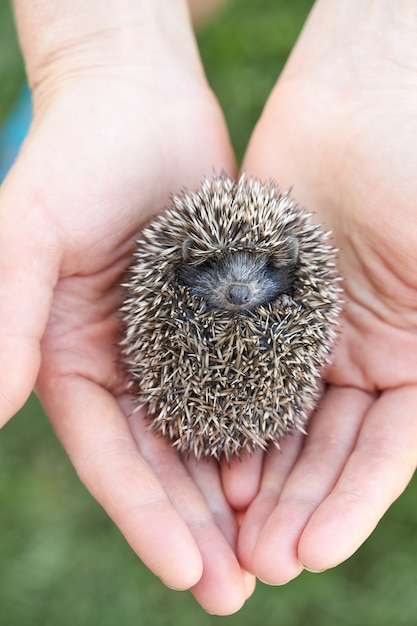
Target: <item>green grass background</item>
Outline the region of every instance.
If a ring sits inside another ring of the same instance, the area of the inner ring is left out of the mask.
[[[0,626],[120,626],[129,625],[181,626],[226,624],[230,626],[269,625],[302,626],[411,626],[417,624],[417,487],[412,484],[387,514],[366,544],[348,561],[334,570],[320,574],[305,573],[284,587],[268,587],[258,582],[257,591],[238,614],[224,618],[206,615],[187,592],[181,593],[168,590],[147,570],[126,544],[119,532],[80,484],[53,433],[36,399],[32,397],[25,407],[2,431],[0,439]],[[199,39],[209,78],[224,108],[239,160],[266,98],[312,4],[306,0],[234,0],[222,14],[200,32]],[[0,123],[4,121],[23,83],[23,70],[7,1],[0,0]]]

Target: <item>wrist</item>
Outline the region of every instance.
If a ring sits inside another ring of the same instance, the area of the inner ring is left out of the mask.
[[[198,54],[188,13],[186,0],[114,0],[104,3],[98,0],[32,0],[14,0],[18,32],[30,85],[34,89],[46,81],[60,80],[63,76],[91,70],[99,72],[108,68],[114,73],[119,68],[132,69],[152,58],[157,63],[160,58],[176,60],[189,65],[194,70],[200,66]]]
[[[323,68],[327,68],[330,60],[336,73],[337,67],[360,73],[365,60],[366,71],[371,72],[374,67],[380,71],[381,65],[392,66],[397,72],[399,67],[417,70],[417,48],[415,44],[417,33],[417,8],[415,0],[404,0],[401,4],[401,10],[390,0],[337,0],[317,0],[301,34],[297,45],[292,53],[286,70],[295,71],[299,69],[306,73],[323,73]],[[337,82],[337,75],[332,77]],[[318,77],[310,76],[313,80]]]

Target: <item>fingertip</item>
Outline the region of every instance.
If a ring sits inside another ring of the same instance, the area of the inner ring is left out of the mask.
[[[230,615],[237,612],[246,601],[249,585],[246,580],[236,556],[216,526],[206,525],[196,530],[195,540],[200,549],[204,565],[204,570],[200,581],[192,590],[193,595],[206,612],[217,615]]]
[[[239,458],[233,458],[230,462],[222,461],[221,470],[222,483],[225,495],[232,508],[238,511],[247,509],[259,491],[264,455],[264,451],[258,450],[252,454],[246,452]]]
[[[120,529],[130,546],[148,568],[168,587],[174,590],[182,591],[191,589],[201,580],[203,573],[203,560],[199,549],[189,528],[168,501],[160,500],[147,503],[140,503],[132,507],[130,511],[121,512],[118,506],[108,506],[108,503],[102,503],[110,516]]]
[[[263,541],[261,537],[260,543],[255,548],[252,559],[252,570],[256,576],[262,582],[267,585],[280,586],[286,584],[300,575],[304,568],[297,558],[295,554],[287,555],[275,552],[274,547],[267,541]]]
[[[272,513],[277,502],[276,498],[272,495],[261,492],[248,509],[241,517],[238,539],[238,553],[239,561],[243,567],[249,572],[257,576],[259,574],[254,570],[253,557],[256,546],[257,546],[265,524],[269,517]]]
[[[191,566],[184,577],[183,571],[179,574],[176,572],[163,572],[159,575],[155,572],[156,575],[166,587],[174,591],[187,591],[192,589],[199,581],[201,577],[201,571],[196,567],[194,571]]]
[[[298,522],[303,504],[296,501],[289,501],[272,512],[258,531],[258,537],[251,537],[252,543],[251,553],[247,553],[248,562],[243,562],[244,566],[263,582],[270,585],[283,585],[298,576],[303,569],[298,557],[298,545],[301,532]]]
[[[256,577],[251,573],[243,569],[242,568],[242,573],[246,594],[246,599],[250,598],[253,593],[254,593],[256,586]]]
[[[26,342],[17,337],[15,338],[9,338],[0,332],[0,428],[4,426],[23,406],[28,399],[34,387],[41,360],[40,347],[30,342]]]
[[[178,591],[184,591],[192,589],[201,579],[203,572],[203,565],[200,553],[196,547],[189,544],[188,541],[184,542],[180,541],[172,548],[170,545],[164,552],[162,563],[156,561],[152,563],[153,559],[147,560],[147,565],[159,578],[164,585],[173,590]]]
[[[246,587],[242,579],[241,584],[236,586],[228,585],[227,593],[223,593],[221,598],[218,594],[202,595],[194,590],[193,592],[195,598],[206,612],[211,615],[222,616],[228,616],[237,613],[243,606],[247,598],[247,592]]]
[[[352,496],[351,506],[347,504],[348,494],[339,495],[326,500],[310,519],[300,539],[298,549],[298,557],[305,569],[314,572],[321,572],[335,567],[350,557],[368,537],[378,522],[378,516],[366,502]]]
[[[33,389],[38,375],[41,359],[41,340],[46,327],[52,301],[54,287],[58,273],[59,258],[56,252],[50,253],[47,242],[48,237],[46,227],[43,221],[37,218],[35,210],[29,214],[19,204],[19,199],[9,197],[1,199],[0,214],[2,226],[0,235],[0,425],[4,425],[25,403]]]
[[[290,538],[286,540],[281,534],[275,534],[268,523],[263,529],[257,528],[255,523],[253,529],[249,520],[245,520],[242,533],[239,538],[238,552],[241,565],[252,575],[264,583],[270,585],[283,585],[299,575],[304,568],[298,559],[295,551],[291,546]]]

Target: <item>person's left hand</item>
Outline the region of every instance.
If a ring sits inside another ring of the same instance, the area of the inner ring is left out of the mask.
[[[273,178],[285,189],[291,186],[298,201],[316,214],[316,219],[334,232],[346,296],[339,341],[334,350],[334,365],[326,371],[327,386],[322,402],[309,423],[307,438],[298,433],[283,440],[281,453],[275,450],[223,466],[223,485],[232,507],[243,512],[238,551],[243,567],[270,584],[284,584],[305,569],[319,571],[335,566],[350,556],[370,534],[386,510],[407,485],[417,465],[417,212],[416,83],[415,78],[416,56],[411,24],[415,6],[409,3],[409,20],[402,18],[403,29],[390,29],[390,49],[385,49],[385,27],[389,21],[388,5],[374,6],[370,12],[359,2],[333,3],[319,0],[294,52],[274,90],[253,135],[243,164],[246,172],[263,180]]]

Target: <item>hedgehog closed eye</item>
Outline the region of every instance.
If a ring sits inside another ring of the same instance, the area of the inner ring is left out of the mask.
[[[179,278],[189,289],[194,296],[202,298],[211,309],[250,310],[259,305],[271,302],[279,296],[290,292],[294,278],[294,266],[292,261],[285,267],[274,267],[269,257],[265,254],[241,251],[235,251],[207,261],[201,264],[194,266],[185,263],[180,266],[178,274]]]
[[[138,408],[146,405],[150,427],[168,440],[180,452],[218,460],[280,443],[281,438],[294,429],[304,431],[308,417],[319,401],[323,366],[329,363],[340,306],[340,290],[336,267],[336,250],[327,242],[328,234],[311,221],[311,215],[296,204],[288,193],[280,193],[276,186],[242,177],[236,182],[224,175],[204,182],[198,191],[174,196],[169,209],[153,219],[141,234],[125,290],[125,298],[121,309],[124,326],[120,349],[129,380],[129,388]]]

